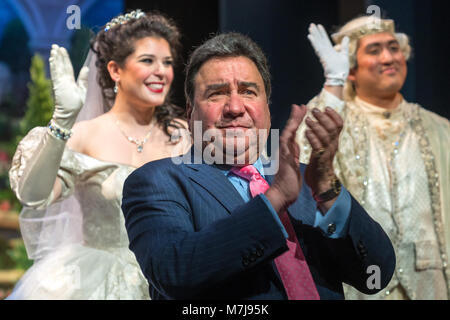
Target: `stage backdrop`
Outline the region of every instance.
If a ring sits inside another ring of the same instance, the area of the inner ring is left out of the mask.
[[[419,103],[428,109],[448,118],[450,114],[447,104],[450,100],[450,65],[448,61],[450,27],[446,19],[447,11],[445,7],[446,2],[438,0],[377,0],[373,1],[357,0],[319,0],[311,1],[289,0],[205,0],[195,1],[155,0],[149,1],[125,0],[126,9],[141,8],[145,10],[157,9],[174,18],[183,32],[184,55],[185,59],[189,52],[211,34],[220,31],[236,31],[249,35],[263,48],[269,58],[273,79],[273,91],[271,109],[273,121],[273,128],[282,128],[287,120],[292,103],[306,103],[320,91],[324,81],[322,68],[307,38],[308,27],[311,22],[323,24],[328,31],[332,32],[351,18],[365,14],[368,6],[374,4],[380,6],[383,16],[396,20],[399,30],[411,36],[413,48],[413,56],[408,65],[409,71],[407,81],[402,91],[407,100]],[[175,85],[175,101],[179,104],[184,105],[182,68],[178,69]]]

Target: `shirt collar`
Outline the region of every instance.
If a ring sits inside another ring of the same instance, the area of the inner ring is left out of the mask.
[[[404,104],[405,100],[402,98],[398,106],[393,109],[388,109],[377,106],[363,100],[357,96],[355,98],[355,102],[359,108],[360,111],[364,112],[367,116],[383,119],[389,120],[389,121],[402,119],[403,109]]]
[[[263,178],[265,178],[264,173],[264,168],[262,162],[260,158],[258,158],[256,162],[252,164],[258,171]],[[215,166],[220,170],[221,170],[224,175],[227,176],[229,175],[232,167],[228,166],[227,167],[223,166]]]

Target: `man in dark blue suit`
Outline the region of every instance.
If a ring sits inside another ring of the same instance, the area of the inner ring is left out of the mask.
[[[381,228],[340,184],[333,173],[333,159],[337,149],[342,120],[333,110],[313,112],[315,119],[305,119],[309,129],[306,134],[314,151],[309,166],[299,165],[300,150],[295,140],[296,131],[306,113],[306,107],[293,105],[291,115],[280,139],[276,161],[266,162],[261,147],[265,143],[270,127],[269,99],[271,90],[270,77],[265,56],[257,45],[247,37],[236,33],[215,36],[196,49],[191,56],[186,71],[185,91],[187,100],[189,126],[195,143],[190,152],[183,156],[151,162],[136,170],[125,180],[122,204],[130,245],[150,285],[150,295],[155,299],[344,299],[342,283],[347,283],[367,294],[376,293],[386,286],[393,274],[395,266],[395,256],[390,240]],[[253,171],[251,178],[243,175]]]

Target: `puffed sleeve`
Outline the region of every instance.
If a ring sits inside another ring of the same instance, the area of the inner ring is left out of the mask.
[[[9,173],[10,185],[19,201],[25,206],[40,210],[45,208],[54,202],[66,198],[72,194],[74,189],[77,173],[75,169],[65,165],[61,165],[56,176],[61,179],[61,194],[56,200],[53,191],[52,191],[48,197],[37,201],[29,202],[24,201],[20,193],[20,183],[25,171],[28,166],[32,165],[34,157],[36,154],[47,131],[47,127],[36,127],[29,132],[20,142],[13,157],[12,164]],[[61,163],[62,164],[70,163],[69,155],[65,149]],[[41,173],[44,175],[47,173],[43,172]]]

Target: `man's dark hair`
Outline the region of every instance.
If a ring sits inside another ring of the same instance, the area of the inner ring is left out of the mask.
[[[269,102],[271,93],[271,82],[269,69],[267,60],[261,48],[252,40],[247,36],[237,33],[231,32],[217,35],[211,38],[194,50],[190,57],[186,67],[185,88],[185,94],[186,100],[191,106],[193,105],[195,86],[194,80],[199,70],[204,63],[211,59],[216,58],[237,57],[241,56],[246,57],[253,61],[262,77],[268,102]]]

